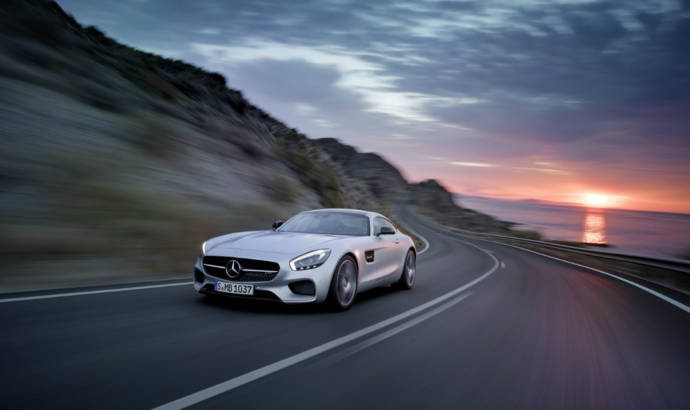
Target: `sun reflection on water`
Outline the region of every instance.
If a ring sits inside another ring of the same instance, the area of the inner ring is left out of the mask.
[[[585,217],[582,242],[592,244],[606,244],[605,219],[603,212],[589,209]]]

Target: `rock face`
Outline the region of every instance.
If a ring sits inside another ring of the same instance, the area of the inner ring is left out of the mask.
[[[410,193],[409,198],[415,209],[419,213],[442,224],[477,232],[504,233],[510,233],[510,229],[513,224],[509,222],[498,220],[488,215],[456,205],[451,194],[435,180],[432,179],[415,184],[410,184],[409,189]]]
[[[58,286],[74,286],[130,279],[134,280],[187,272],[203,239],[229,231],[270,228],[272,220],[287,217],[301,210],[322,207],[350,207],[385,211],[409,186],[398,170],[377,154],[362,153],[333,139],[312,140],[250,103],[239,91],[227,88],[223,75],[208,72],[187,63],[136,50],[107,37],[95,27],[83,27],[53,2],[38,0],[4,0],[0,8],[0,164],[1,251],[5,266],[0,277],[0,290]],[[450,214],[455,222],[479,221],[445,199],[439,202],[428,197],[450,198],[442,186],[412,185],[413,194],[429,209]]]
[[[314,143],[325,152],[346,171],[348,175],[364,183],[376,200],[385,206],[390,206],[399,196],[407,191],[408,184],[401,174],[399,170],[385,160],[380,155],[373,153],[360,153],[352,147],[332,138],[316,139]]]

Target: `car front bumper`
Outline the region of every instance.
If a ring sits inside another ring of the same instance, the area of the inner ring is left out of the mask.
[[[332,276],[337,260],[333,261],[333,254],[323,265],[316,268],[302,271],[291,271],[288,262],[281,261],[279,271],[273,279],[268,281],[240,281],[227,278],[223,279],[209,274],[204,269],[201,256],[198,258],[194,267],[194,287],[198,292],[233,297],[238,297],[248,299],[271,299],[290,304],[320,303],[326,300],[329,290]],[[247,296],[215,292],[214,288],[217,281],[240,283],[246,285],[254,285],[254,296]],[[306,281],[313,283],[314,289],[314,295],[299,294],[293,291],[297,283]],[[239,257],[257,258],[253,255],[233,255]]]

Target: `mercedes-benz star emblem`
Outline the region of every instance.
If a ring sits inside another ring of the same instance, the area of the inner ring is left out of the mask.
[[[231,279],[236,278],[240,275],[242,271],[242,267],[240,263],[236,260],[232,259],[227,263],[226,268],[226,272],[227,274]]]

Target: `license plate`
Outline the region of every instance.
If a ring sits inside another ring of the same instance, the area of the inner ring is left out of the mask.
[[[215,286],[215,291],[225,293],[231,294],[246,295],[254,295],[254,285],[237,283],[216,281]]]

